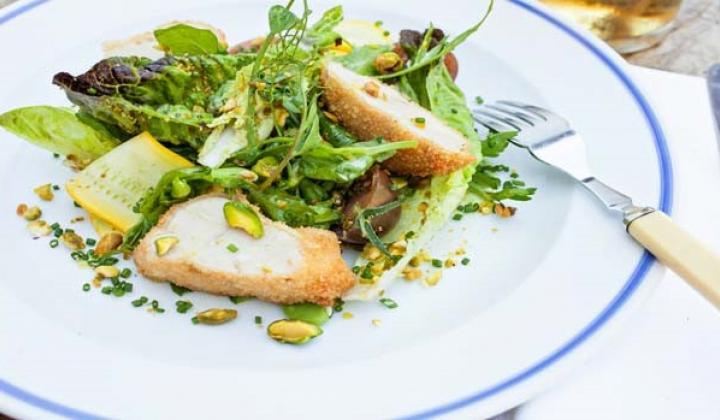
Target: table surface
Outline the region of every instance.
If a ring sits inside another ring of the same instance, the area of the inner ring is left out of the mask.
[[[636,65],[664,70],[679,73],[702,76],[713,63],[720,62],[720,0],[685,0],[677,17],[674,29],[662,43],[650,49],[626,56],[629,62]]]

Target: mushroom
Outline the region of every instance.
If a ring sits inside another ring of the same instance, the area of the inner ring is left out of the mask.
[[[372,168],[361,178],[356,181],[351,188],[351,194],[346,203],[343,211],[342,230],[339,238],[344,242],[354,244],[364,244],[368,241],[362,234],[359,227],[355,225],[358,212],[363,209],[381,206],[397,199],[397,193],[391,189],[391,181],[387,172],[377,165]],[[371,220],[372,227],[379,236],[392,229],[399,220],[402,210],[398,207]]]

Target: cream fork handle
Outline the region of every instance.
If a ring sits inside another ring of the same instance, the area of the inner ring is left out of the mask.
[[[660,211],[654,211],[633,220],[628,226],[628,233],[641,244],[661,262],[681,277],[720,310],[720,257],[699,241],[676,225],[666,214]]]

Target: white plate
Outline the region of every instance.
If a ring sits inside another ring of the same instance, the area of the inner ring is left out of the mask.
[[[401,306],[391,311],[375,303],[346,305],[356,315],[352,320],[334,319],[312,345],[297,347],[277,345],[252,323],[255,314],[269,321],[282,316],[278,308],[256,302],[241,303],[239,320],[221,327],[192,327],[188,316],[173,313],[175,297],[169,287],[134,278],[135,292],[159,299],[168,312],[158,316],[130,307],[130,300],[80,291],[92,274],[71,265],[66,251],[48,248],[46,239],[32,241],[13,211],[19,202],[35,202],[31,187],[48,182],[61,183],[71,174],[49,155],[2,132],[0,162],[1,256],[0,309],[0,409],[17,416],[124,417],[257,417],[378,418],[456,414],[489,415],[526,400],[598,344],[595,337],[621,316],[659,271],[651,259],[626,235],[620,221],[569,180],[514,150],[508,158],[528,182],[539,187],[538,196],[509,221],[477,216],[450,223],[434,242],[432,254],[441,256],[465,243],[472,263],[447,271],[437,288],[402,283],[388,292]],[[587,140],[592,167],[605,179],[644,203],[671,210],[671,164],[660,127],[644,98],[626,74],[620,58],[586,34],[569,27],[538,6],[515,0],[499,2],[489,22],[459,50],[460,83],[471,99],[474,91],[488,99],[510,98],[545,104],[568,117]],[[225,29],[230,40],[240,40],[264,31],[266,3],[202,4],[190,0],[167,2],[137,0],[108,2],[52,1],[21,2],[3,11],[0,22],[4,58],[0,71],[0,110],[23,105],[66,102],[61,92],[49,83],[56,71],[82,72],[100,58],[99,42],[139,32],[172,19],[202,19]],[[475,0],[427,2],[373,0],[346,3],[346,15],[384,21],[390,29],[421,28],[428,20],[454,34],[479,18],[486,5]],[[78,212],[66,198],[44,206],[48,220],[65,223]],[[194,293],[188,296],[198,308],[229,303],[224,299]],[[382,319],[381,327],[371,326],[371,319]]]

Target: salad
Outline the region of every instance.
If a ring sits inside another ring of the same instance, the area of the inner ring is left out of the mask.
[[[313,20],[306,1],[294,8],[292,2],[268,9],[268,33],[230,47],[222,30],[196,22],[173,22],[132,38],[105,44],[107,56],[79,75],[59,71],[51,82],[64,91],[71,106],[28,106],[0,114],[0,127],[60,157],[76,172],[64,188],[72,200],[86,211],[100,239],[83,238],[72,229],[44,221],[40,206],[19,205],[17,210],[35,237],[48,236],[51,247],[68,247],[72,258],[95,271],[94,285],[107,295],[122,296],[132,293],[131,270],[116,267],[121,257],[132,258],[138,272],[148,279],[168,282],[179,295],[191,290],[229,296],[234,303],[250,297],[282,305],[286,318],[269,323],[266,333],[279,343],[302,344],[323,333],[321,326],[349,300],[378,301],[391,310],[399,305],[386,295],[398,278],[436,286],[444,269],[470,263],[459,248],[455,258],[435,259],[426,250],[434,234],[451,222],[473,214],[511,217],[516,211],[507,201],[529,201],[536,191],[519,179],[517,173],[498,160],[515,132],[478,133],[463,91],[454,83],[462,64],[452,51],[481,27],[493,4],[478,23],[454,37],[437,28],[405,29],[394,35],[382,23],[344,18],[342,6],[335,6]],[[194,324],[223,324],[236,318],[235,309],[211,308],[197,312],[192,318]],[[52,200],[60,187],[47,184],[34,189],[40,200]],[[166,310],[144,295],[131,303],[160,314]],[[176,301],[177,313],[188,313],[194,307],[189,299]],[[343,260],[343,248],[360,251],[352,265]]]

